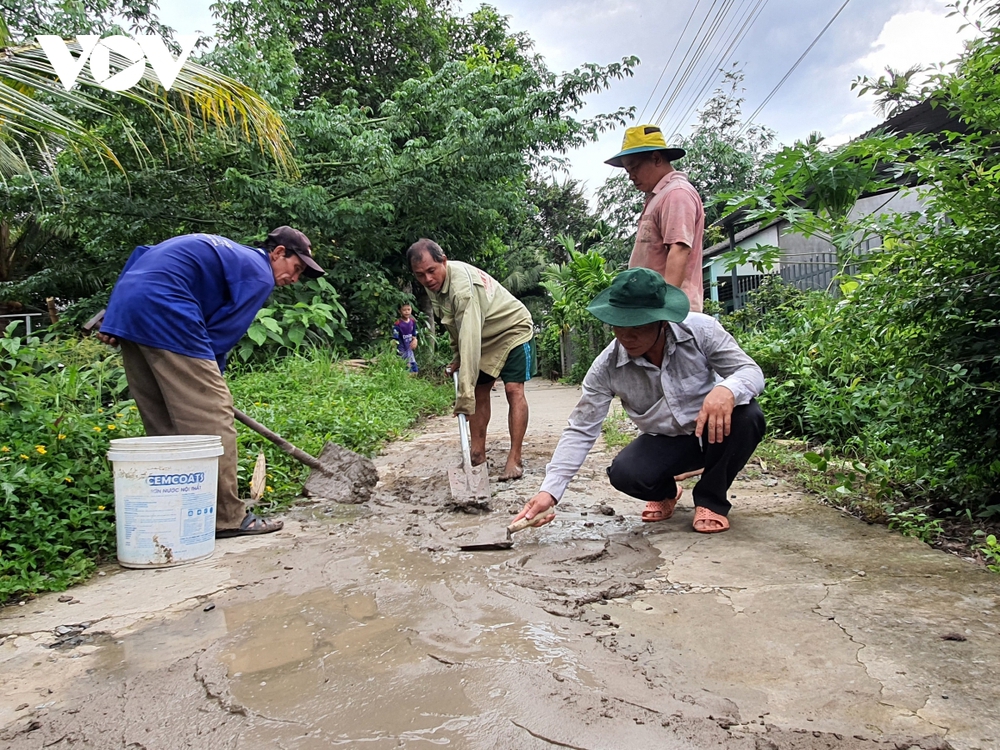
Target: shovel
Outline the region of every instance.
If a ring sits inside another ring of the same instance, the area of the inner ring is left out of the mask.
[[[460,545],[460,549],[464,551],[482,551],[510,549],[513,545],[512,534],[524,529],[537,526],[544,521],[554,515],[555,510],[551,508],[531,519],[523,518],[513,523],[506,528],[506,539],[483,540],[479,539],[474,542]]]
[[[453,468],[449,470],[449,480],[453,499],[460,505],[474,504],[478,501],[484,501],[489,499],[490,493],[487,464],[485,462],[478,466],[472,466],[470,447],[470,433],[467,416],[461,412],[458,416],[460,437],[463,459],[463,464],[461,468]],[[458,391],[458,371],[452,373],[457,397]]]
[[[368,459],[333,443],[326,443],[318,459],[308,454],[234,407],[234,417],[255,432],[269,440],[295,459],[312,469],[303,489],[305,496],[323,498],[342,503],[363,503],[369,499],[378,480],[378,473],[373,463]]]

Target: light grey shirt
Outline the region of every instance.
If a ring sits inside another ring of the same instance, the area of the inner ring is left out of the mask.
[[[582,385],[583,394],[573,411],[550,462],[541,489],[560,499],[597,439],[613,398],[618,395],[627,414],[642,433],[673,436],[694,434],[698,414],[707,395],[718,384],[732,391],[736,406],[747,404],[764,390],[763,372],[714,317],[692,312],[682,323],[669,323],[663,363],[659,368],[642,357],[631,358],[615,339],[593,361]]]

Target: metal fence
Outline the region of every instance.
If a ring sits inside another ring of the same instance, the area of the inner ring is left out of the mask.
[[[0,315],[0,333],[13,321],[19,320],[24,322],[25,326],[16,332],[20,335],[31,335],[34,330],[45,327],[48,316],[44,313],[20,313],[16,314],[8,314]],[[32,321],[38,318],[46,319],[41,321]]]
[[[784,265],[780,270],[780,276],[787,283],[803,291],[816,290],[824,290],[829,287],[838,270],[837,255],[831,252],[817,254],[807,260],[789,265]]]
[[[731,303],[726,308],[738,309],[746,304],[749,293],[758,288],[765,278],[769,276],[779,275],[784,282],[802,291],[819,290],[823,291],[830,290],[833,281],[840,271],[837,255],[833,252],[818,252],[793,263],[783,262],[780,271],[776,274],[738,276],[735,294],[735,306]],[[849,276],[858,274],[858,264],[874,247],[866,246],[857,249],[856,255],[857,261],[848,265],[844,272]],[[728,289],[725,300],[720,286],[720,302],[724,303],[732,299],[732,294]]]

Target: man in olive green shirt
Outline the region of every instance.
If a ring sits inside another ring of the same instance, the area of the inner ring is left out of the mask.
[[[420,239],[407,251],[407,260],[417,280],[428,292],[435,315],[449,332],[454,356],[447,372],[459,371],[458,393],[454,412],[468,415],[470,424],[472,464],[479,465],[486,461],[486,433],[491,414],[490,395],[496,377],[502,378],[509,407],[508,424],[511,446],[500,481],[508,481],[523,476],[522,447],[528,420],[528,407],[524,392],[524,383],[530,379],[533,366],[533,323],[528,309],[487,273],[469,264],[449,260],[438,244],[428,239]]]

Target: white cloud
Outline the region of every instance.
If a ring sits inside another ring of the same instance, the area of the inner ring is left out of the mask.
[[[947,18],[944,3],[933,3],[939,7],[918,10],[897,14],[886,22],[877,38],[871,45],[871,52],[851,64],[858,74],[880,75],[887,65],[899,70],[905,70],[911,66],[953,61],[962,50],[963,42],[974,37],[975,31],[969,28],[958,32],[963,20],[957,17]]]
[[[211,0],[164,0],[160,3],[159,14],[160,20],[169,26],[173,27],[180,35],[191,34],[198,32],[209,35],[214,35],[214,19],[210,10]]]

